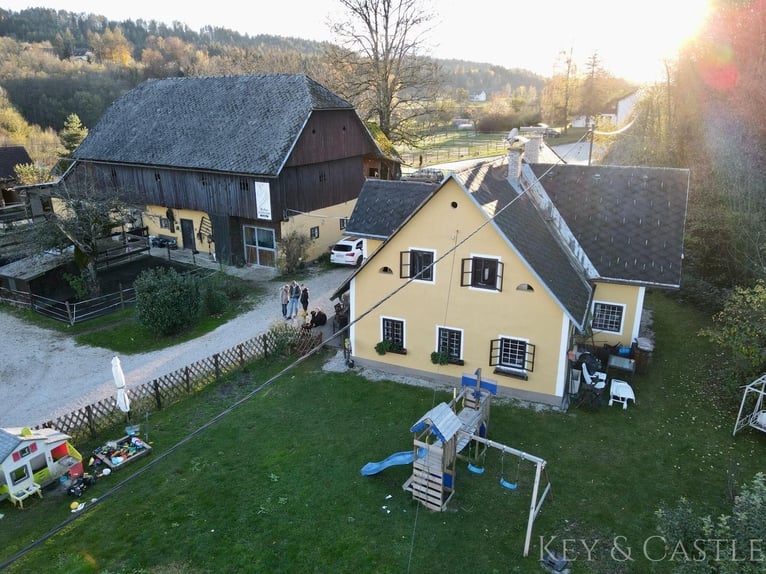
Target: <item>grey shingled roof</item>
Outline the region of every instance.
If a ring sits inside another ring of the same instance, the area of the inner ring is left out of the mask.
[[[559,303],[578,327],[582,327],[587,319],[592,290],[584,270],[575,260],[567,248],[562,245],[546,223],[529,194],[518,195],[507,179],[508,171],[508,162],[504,159],[499,161],[476,164],[464,170],[455,172],[453,176],[464,186],[471,196],[484,210],[487,215],[494,218],[494,224],[510,245],[527,264],[548,291]]]
[[[680,286],[683,241],[690,173],[687,169],[667,168],[569,165],[561,166],[535,164],[530,166],[603,280],[676,288]]]
[[[11,180],[15,180],[16,178],[14,167],[19,164],[27,164],[34,163],[26,150],[23,146],[0,146],[0,179]]]
[[[4,429],[0,429],[0,463],[5,461],[5,460],[16,448],[22,441],[20,437]]]
[[[277,176],[292,149],[311,113],[318,110],[354,110],[351,104],[307,76],[291,74],[262,74],[237,76],[170,78],[146,81],[117,99],[108,109],[73,154],[74,159],[105,162],[181,168],[271,176]]]
[[[362,237],[386,239],[413,213],[418,206],[438,188],[438,184],[433,183],[415,182],[391,180],[367,179],[360,192],[356,205],[348,222],[345,230],[347,234]]]

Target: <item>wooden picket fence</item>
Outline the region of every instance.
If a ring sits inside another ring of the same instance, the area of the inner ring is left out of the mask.
[[[131,413],[148,413],[160,410],[197,392],[221,377],[244,367],[249,363],[272,356],[303,356],[322,344],[322,332],[316,333],[289,326],[281,326],[230,348],[165,375],[137,387],[132,387],[128,389],[131,405]],[[71,436],[75,444],[96,436],[101,432],[127,423],[127,415],[118,408],[114,397],[110,397],[37,426],[56,429]]]

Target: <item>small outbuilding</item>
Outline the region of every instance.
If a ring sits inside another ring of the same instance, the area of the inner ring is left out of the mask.
[[[71,478],[83,475],[82,456],[70,442],[71,436],[52,428],[32,429],[25,427],[0,429],[0,501],[9,498],[16,505],[23,509],[23,501],[36,493],[41,498],[43,488],[68,473]]]

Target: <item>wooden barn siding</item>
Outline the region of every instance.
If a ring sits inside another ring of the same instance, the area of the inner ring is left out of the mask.
[[[302,212],[308,212],[349,201],[357,198],[364,182],[363,158],[359,156],[336,161],[285,169],[279,181],[280,195],[283,199],[282,205],[287,209]],[[273,211],[276,205],[272,203]]]
[[[314,164],[368,155],[375,155],[379,153],[368,132],[355,112],[351,110],[345,111],[316,111],[312,113],[286,163],[286,167],[294,167]]]

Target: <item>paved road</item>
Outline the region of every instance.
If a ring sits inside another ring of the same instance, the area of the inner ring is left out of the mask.
[[[3,351],[0,366],[0,427],[34,426],[116,394],[111,372],[113,352],[102,348],[78,345],[67,335],[48,331],[27,323],[0,311],[0,330],[3,334]],[[265,282],[274,292],[252,310],[230,321],[211,332],[198,338],[163,350],[137,355],[120,355],[128,389],[140,385],[199,360],[230,348],[267,330],[274,321],[282,321],[278,290],[279,282]],[[304,279],[311,292],[310,307],[321,306],[331,318],[334,312],[328,296],[354,271],[349,267],[339,267]]]

